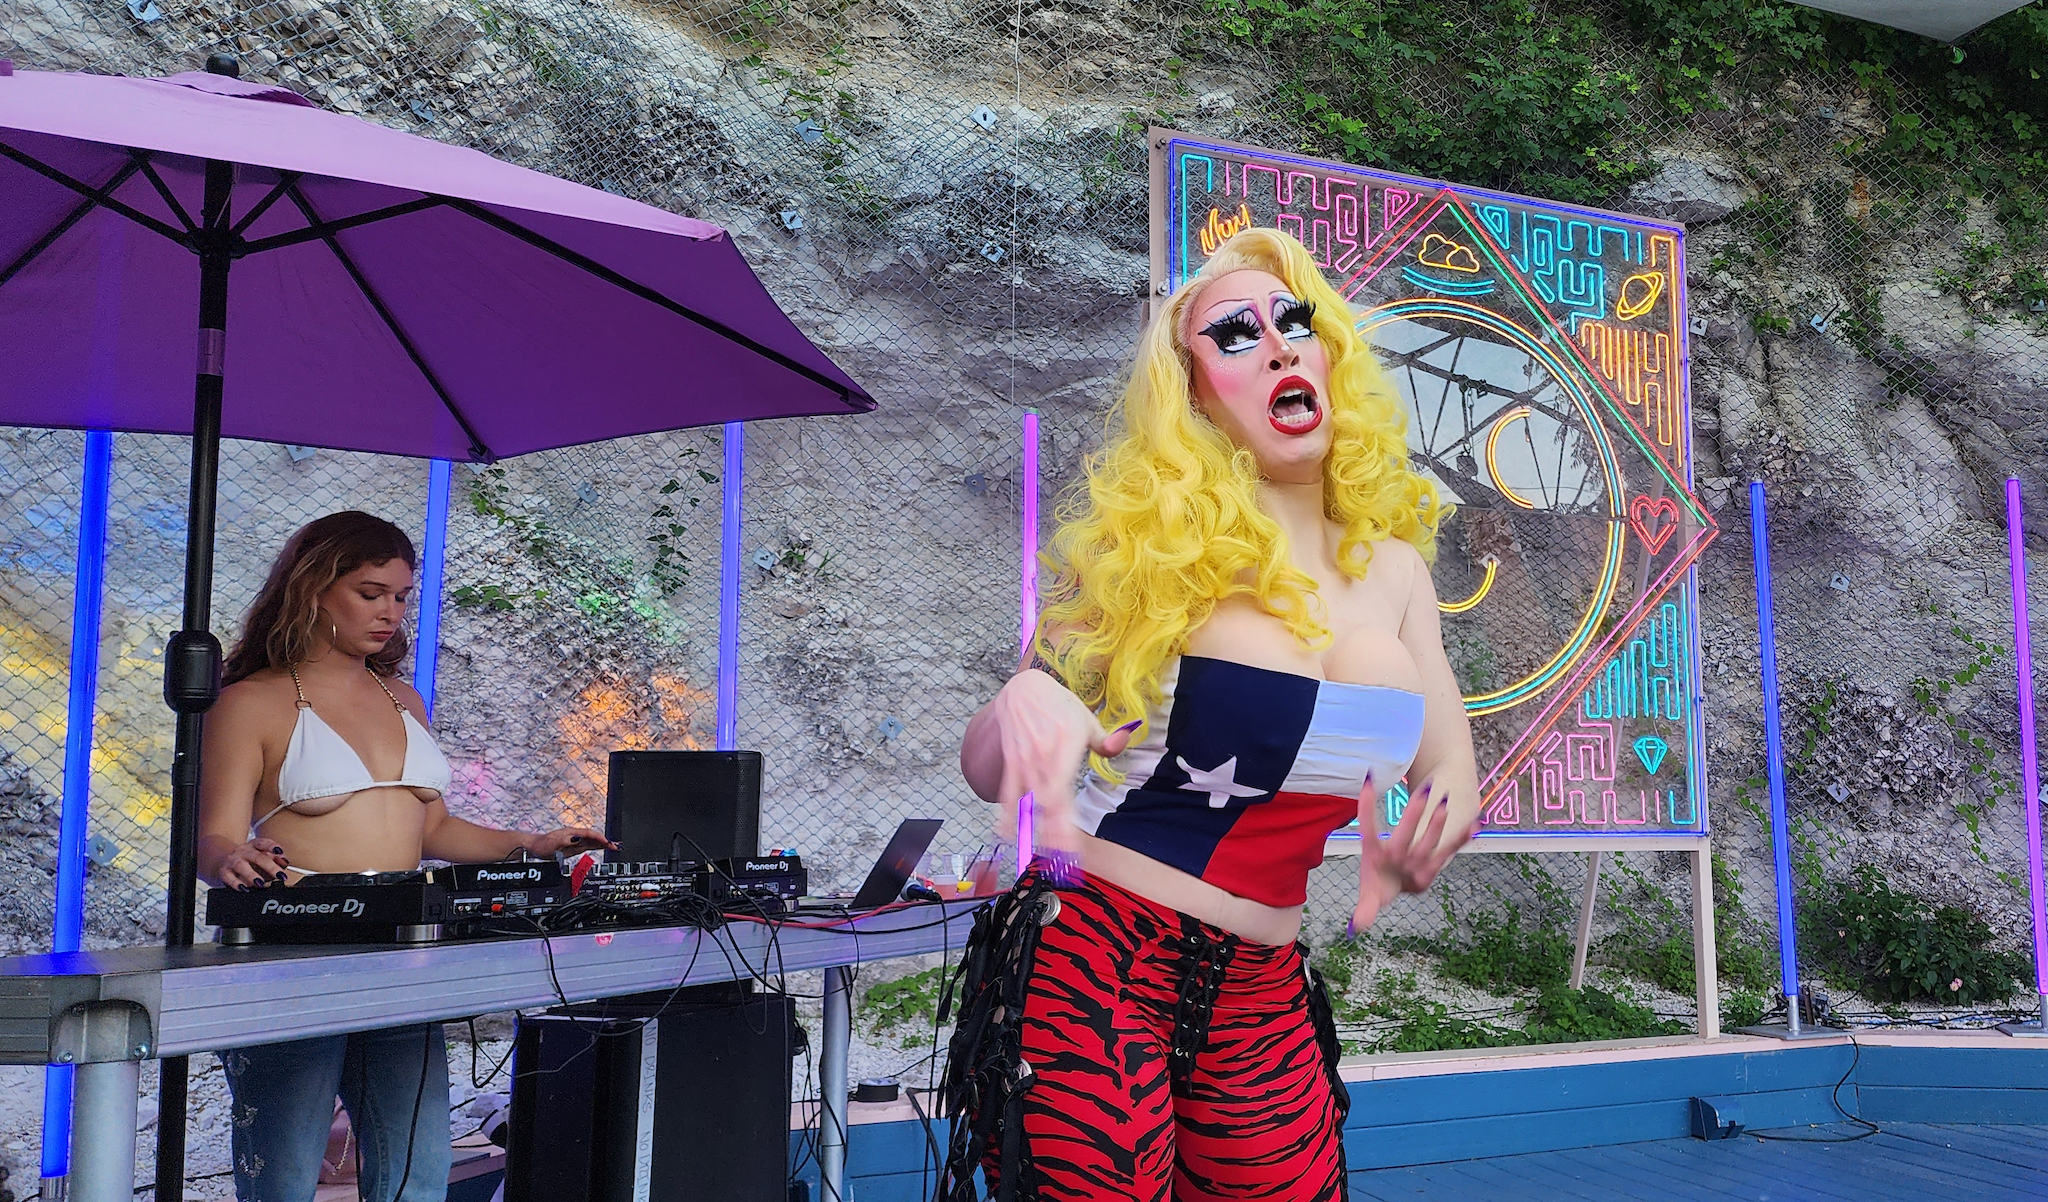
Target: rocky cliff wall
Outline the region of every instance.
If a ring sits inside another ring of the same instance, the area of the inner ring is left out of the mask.
[[[927,812],[954,820],[941,848],[968,851],[988,834],[953,765],[961,722],[1009,673],[1015,644],[1020,415],[1042,414],[1050,495],[1093,444],[1143,316],[1147,121],[1277,146],[1301,144],[1255,52],[1183,54],[1202,10],[1115,0],[920,5],[399,0],[270,0],[134,7],[26,0],[0,21],[0,49],[22,65],[158,74],[193,67],[216,45],[328,105],[714,220],[728,228],[780,303],[882,401],[872,416],[762,424],[747,431],[742,743],[769,753],[767,842],[800,846],[828,880],[848,880],[898,817]],[[1743,880],[1751,939],[1767,933],[1770,867],[1757,815],[1763,759],[1746,483],[1769,482],[1795,815],[1818,867],[1873,863],[1920,892],[1984,916],[2006,947],[2024,942],[2017,775],[2002,493],[2013,473],[2048,531],[2042,452],[2048,414],[2048,349],[2039,318],[1996,301],[1981,247],[2003,236],[1991,205],[1906,181],[1844,150],[1882,127],[1866,94],[1820,79],[1645,130],[1650,172],[1611,203],[1688,222],[1697,474],[1724,534],[1700,567],[1710,784],[1717,844]],[[457,470],[446,635],[438,716],[474,811],[502,823],[595,817],[609,747],[706,745],[711,734],[720,439],[712,430],[528,458],[489,474]],[[153,663],[172,613],[184,469],[172,442],[121,439],[101,735],[117,847],[95,877],[94,938],[121,942],[151,935],[169,723],[153,705]],[[11,559],[0,596],[15,677],[8,687],[9,831],[46,848],[57,772],[51,723],[69,625],[65,515],[76,441],[0,445],[25,484],[7,538],[49,560]],[[218,611],[238,614],[282,536],[300,520],[352,503],[418,527],[425,473],[415,464],[250,446],[231,454]],[[1487,858],[1454,869],[1446,892],[1463,906],[1532,903],[1524,882]],[[1344,865],[1318,874],[1311,931],[1326,941],[1350,906]],[[1435,899],[1404,904],[1389,928],[1428,932],[1441,924]],[[26,902],[3,917],[20,947],[39,940],[44,913]],[[1648,882],[1683,898],[1682,866],[1643,856]],[[1601,920],[1649,900],[1626,885]],[[1557,881],[1575,889],[1582,866],[1552,858]]]

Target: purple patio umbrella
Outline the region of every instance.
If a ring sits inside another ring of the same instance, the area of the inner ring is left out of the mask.
[[[191,944],[201,720],[219,693],[220,646],[209,631],[218,444],[221,436],[478,462],[579,443],[725,421],[871,410],[875,402],[794,328],[719,227],[319,108],[285,88],[240,80],[234,59],[217,54],[205,72],[147,79],[0,70],[0,424],[191,434],[193,443],[183,624],[166,648],[165,700],[179,713],[174,764],[167,944]],[[182,1193],[184,1073],[165,1065],[156,1197],[167,1202]]]

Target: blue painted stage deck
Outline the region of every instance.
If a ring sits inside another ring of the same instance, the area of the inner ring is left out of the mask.
[[[1356,1172],[1351,1177],[1352,1202],[1633,1202],[1638,1199],[1681,1202],[1885,1202],[1908,1199],[1972,1202],[2048,1198],[2048,1126],[1904,1124],[1883,1124],[1881,1134],[1847,1143],[1764,1141],[1749,1135],[1712,1142],[1683,1138]],[[1848,1124],[1781,1129],[1764,1134],[1809,1139],[1840,1139],[1861,1130]]]
[[[1795,1043],[1737,1034],[1711,1041],[1682,1037],[1479,1052],[1416,1053],[1353,1058],[1340,1068],[1353,1098],[1343,1137],[1356,1202],[1666,1202],[1985,1202],[1992,1199],[2048,1199],[2048,1040],[2018,1040],[1993,1031],[1881,1030],[1829,1033]],[[928,1137],[910,1102],[852,1105],[847,1160],[856,1202],[921,1202],[929,1197],[928,1153],[944,1132]],[[1861,1129],[1840,1120],[1854,1114],[1880,1126],[1881,1134],[1845,1144],[1760,1141],[1753,1134],[1714,1142],[1690,1138],[1694,1098],[1711,1099],[1721,1113],[1766,1134],[1840,1139]],[[797,1107],[793,1130],[815,1122],[814,1107]],[[791,1163],[800,1163],[803,1140],[794,1140]]]

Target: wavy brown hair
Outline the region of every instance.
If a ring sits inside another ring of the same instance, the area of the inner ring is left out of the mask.
[[[319,595],[337,580],[362,567],[398,559],[415,568],[418,560],[413,543],[397,525],[368,513],[352,510],[326,515],[297,530],[285,544],[242,624],[241,636],[223,665],[224,684],[233,684],[267,668],[286,668],[305,661],[316,642]],[[367,659],[371,670],[382,676],[395,676],[410,647],[403,625],[383,648]]]

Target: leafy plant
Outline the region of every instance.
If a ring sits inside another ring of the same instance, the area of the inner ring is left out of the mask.
[[[1846,166],[1901,181],[1921,195],[2000,196],[1995,211],[2011,250],[2026,249],[2048,225],[2039,183],[2048,173],[2048,9],[2033,4],[1990,23],[1957,46],[1775,0],[1620,0],[1620,22],[1590,11],[1511,0],[1207,0],[1224,43],[1261,47],[1278,68],[1282,110],[1329,153],[1353,161],[1576,201],[1598,201],[1647,173],[1641,130],[1653,113],[1675,118],[1728,107],[1728,97],[1756,97],[1782,108],[1774,89],[1785,78],[1849,77],[1869,100],[1882,132],[1844,142]],[[1783,138],[1782,124],[1762,136]]]
[[[507,612],[513,610],[519,602],[527,600],[544,601],[547,595],[543,589],[532,592],[509,591],[496,584],[466,585],[455,587],[450,593],[451,600],[459,607],[482,608],[497,612]]]
[[[1281,95],[1294,116],[1340,157],[1363,164],[1392,166],[1477,184],[1507,185],[1566,200],[1594,201],[1647,172],[1646,160],[1627,137],[1631,99],[1642,88],[1639,77],[1594,51],[1610,38],[1593,14],[1536,5],[1530,0],[1209,0],[1227,38],[1263,47],[1283,68]]]
[[[1694,990],[1696,977],[1690,915],[1668,892],[1618,854],[1611,860],[1616,873],[1632,887],[1637,902],[1616,907],[1619,928],[1601,943],[1602,962],[1677,993],[1688,994]]]
[[[2027,964],[2024,956],[1992,948],[1993,933],[1986,921],[1957,906],[1932,904],[1928,899],[1894,888],[1873,865],[1864,864],[1846,879],[1827,883],[1808,907],[1802,933],[1816,960],[1864,995],[1880,1002],[1930,1001],[1964,1006],[2011,997]]]
[[[527,554],[537,559],[546,560],[561,543],[560,536],[539,518],[519,511],[512,504],[506,469],[500,466],[491,466],[473,479],[470,498],[473,511],[511,534],[523,547]]]
[[[1660,1019],[1653,1011],[1628,999],[1589,985],[1576,991],[1559,982],[1544,987],[1528,1006],[1529,1021],[1524,1033],[1525,1041],[1532,1044],[1634,1038],[1684,1034],[1687,1028],[1679,1022]]]
[[[943,965],[933,967],[892,980],[879,982],[867,989],[862,997],[859,1012],[863,1024],[873,1035],[880,1036],[906,1028],[905,1036],[921,1036],[929,1033],[934,1023],[940,990],[946,981]]]
[[[1513,988],[1535,987],[1567,978],[1574,948],[1567,934],[1541,921],[1532,923],[1519,915],[1504,917],[1484,911],[1471,916],[1467,933],[1458,941],[1439,951],[1446,973],[1459,982],[1497,992]],[[1442,946],[1438,940],[1417,940],[1420,944]]]
[[[1422,996],[1413,973],[1386,973],[1379,976],[1373,998],[1349,1016],[1384,1023],[1379,1032],[1362,1046],[1376,1052],[1442,1051],[1683,1034],[1686,1029],[1681,1023],[1658,1018],[1654,1012],[1626,998],[1595,987],[1573,990],[1560,981],[1543,986],[1532,999],[1516,1004],[1512,1012],[1528,1016],[1524,1029],[1451,1012],[1447,1005]]]
[[[649,518],[654,528],[646,539],[653,552],[649,575],[657,591],[665,597],[677,592],[687,580],[689,572],[689,557],[681,548],[688,529],[679,519],[675,501],[666,500],[652,511]],[[671,476],[658,491],[665,498],[673,497],[685,487],[679,477]],[[699,466],[694,473],[703,484],[712,485],[719,484],[719,476]],[[689,495],[680,499],[693,509],[700,505],[701,497]],[[698,454],[697,448],[683,448],[678,457],[692,457]]]
[[[2007,654],[2005,647],[1995,645],[1968,632],[1957,615],[1931,604],[1928,611],[1949,621],[1949,633],[1970,652],[1961,666],[1943,677],[1915,679],[1911,687],[1912,696],[1925,712],[1943,719],[1964,751],[1966,768],[1971,775],[1982,778],[1987,788],[1983,796],[1956,803],[1955,810],[1969,832],[1972,849],[1982,863],[1992,862],[1982,842],[1982,822],[2004,797],[2018,795],[2018,783],[1995,764],[1995,747],[1985,737],[1967,728],[1960,717],[1944,703],[1956,690],[1967,688],[1985,671],[1998,666]]]
[[[546,27],[508,8],[479,3],[474,6],[479,29],[484,36],[504,44],[531,68],[537,81],[544,85],[561,88],[575,88],[594,81],[593,72],[570,58],[570,53],[549,36]]]
[[[1761,1024],[1766,1013],[1766,1004],[1763,996],[1745,989],[1736,989],[1721,1003],[1721,1026],[1724,1031]]]
[[[1763,940],[1745,934],[1743,927],[1742,888],[1738,870],[1716,853],[1712,853],[1710,867],[1715,895],[1715,935],[1717,970],[1721,978],[1747,989],[1769,988],[1770,968]]]
[[[1766,308],[1752,309],[1750,316],[1753,328],[1759,333],[1768,333],[1783,336],[1789,335],[1792,329],[1792,322],[1790,317],[1783,313]]]
[[[1378,1020],[1384,1024],[1377,1035],[1357,1047],[1375,1052],[1417,1052],[1517,1046],[1525,1042],[1521,1031],[1450,1013],[1446,1005],[1421,996],[1414,974],[1386,972],[1379,975],[1373,999],[1346,1017]]]
[[[1446,930],[1464,933],[1449,943],[1442,937],[1400,936],[1388,941],[1390,946],[1437,956],[1452,979],[1493,992],[1535,987],[1568,978],[1573,948],[1572,940],[1551,916],[1573,912],[1572,900],[1536,856],[1510,855],[1503,858],[1511,864],[1535,898],[1534,905],[1520,905],[1499,890],[1493,890],[1500,911],[1478,911],[1463,923],[1447,894],[1440,900]]]

